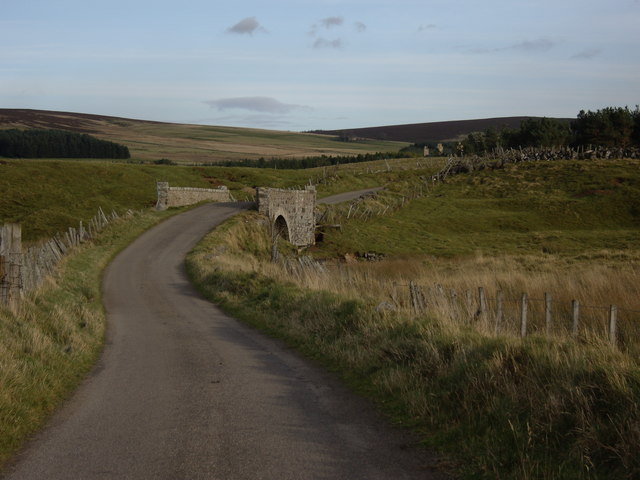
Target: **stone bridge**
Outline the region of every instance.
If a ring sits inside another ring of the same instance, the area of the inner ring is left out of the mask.
[[[198,203],[202,201],[227,202],[234,200],[229,191],[225,186],[214,189],[185,187],[170,187],[168,182],[157,182],[157,200],[156,209],[161,210],[165,210],[171,207],[176,207],[190,205]]]
[[[257,200],[259,212],[266,215],[269,219],[276,232],[280,234],[293,245],[300,247],[309,246],[315,244],[315,214],[316,192],[314,187],[309,186],[302,190],[289,190],[270,188],[257,188]]]

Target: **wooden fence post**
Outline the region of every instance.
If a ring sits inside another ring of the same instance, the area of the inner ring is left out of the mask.
[[[425,308],[423,295],[418,286],[412,281],[409,284],[410,294],[412,306],[415,314],[421,313]]]
[[[484,320],[487,308],[487,304],[486,299],[485,292],[483,287],[478,287],[478,309],[476,315],[479,320]]]
[[[544,293],[545,313],[545,322],[546,334],[550,336],[552,324],[552,297],[550,293]]]
[[[617,343],[617,305],[610,305],[609,316],[609,340],[611,344],[615,346]]]
[[[8,305],[8,291],[9,287],[8,274],[9,264],[7,256],[5,256],[4,245],[5,245],[4,236],[5,233],[4,228],[0,227],[0,305]]]
[[[495,334],[498,335],[500,330],[501,325],[503,316],[503,303],[504,295],[502,289],[497,292],[496,303],[497,312],[496,310],[495,328]]]
[[[473,298],[472,294],[470,290],[465,290],[465,300],[467,311],[469,324],[473,321],[473,315],[474,311],[473,304]]]
[[[575,300],[572,300],[572,334],[574,337],[578,335],[579,325],[579,301]]]
[[[0,267],[0,302],[8,306],[11,311],[16,312],[22,295],[22,259],[21,226],[18,224],[5,224],[0,230],[0,263],[3,267]]]
[[[527,293],[523,293],[521,300],[521,329],[520,333],[522,338],[526,337],[527,333],[527,321],[528,301],[528,297]]]

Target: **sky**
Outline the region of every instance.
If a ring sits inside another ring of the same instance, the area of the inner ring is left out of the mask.
[[[99,114],[149,120],[296,131],[335,129],[522,115],[575,118],[580,110],[594,110],[611,106],[635,106],[640,103],[640,0],[225,0],[109,0],[0,0],[0,108],[26,108]]]

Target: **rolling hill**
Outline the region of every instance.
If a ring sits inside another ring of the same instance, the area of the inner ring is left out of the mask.
[[[267,158],[296,158],[325,155],[353,155],[380,152],[396,152],[408,142],[365,140],[354,142],[339,142],[337,136],[243,128],[167,123],[88,114],[20,109],[0,109],[0,129],[27,128],[58,129],[90,134],[98,138],[126,145],[129,149],[133,160],[153,161],[165,158],[180,163],[213,163],[226,160],[237,160]]]
[[[385,126],[335,130],[324,130],[314,131],[314,133],[333,135],[347,134],[356,138],[362,138],[406,142],[414,143],[454,141],[466,136],[470,133],[484,131],[490,128],[500,129],[507,128],[517,129],[522,121],[534,117],[522,116],[504,117],[481,119],[450,121],[410,124]],[[560,119],[556,120],[570,121],[571,119]]]

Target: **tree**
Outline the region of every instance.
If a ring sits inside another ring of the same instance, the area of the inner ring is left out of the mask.
[[[527,119],[521,123],[519,133],[519,139],[522,146],[533,147],[550,147],[567,145],[571,139],[571,132],[570,125],[565,122],[545,117],[540,118],[531,118]]]
[[[128,147],[111,142],[98,139],[88,135],[58,130],[43,130],[39,129],[23,130],[12,129],[0,131],[0,156],[18,158],[118,158],[122,159],[130,158]]]
[[[581,110],[578,115],[576,120],[572,123],[572,127],[575,137],[576,144],[581,145],[620,146],[626,146],[632,144],[635,130],[634,125],[637,114],[633,113],[626,107],[608,107],[594,112]]]
[[[631,138],[633,144],[640,146],[640,106],[636,105],[635,109],[631,113],[633,121],[633,130]]]

